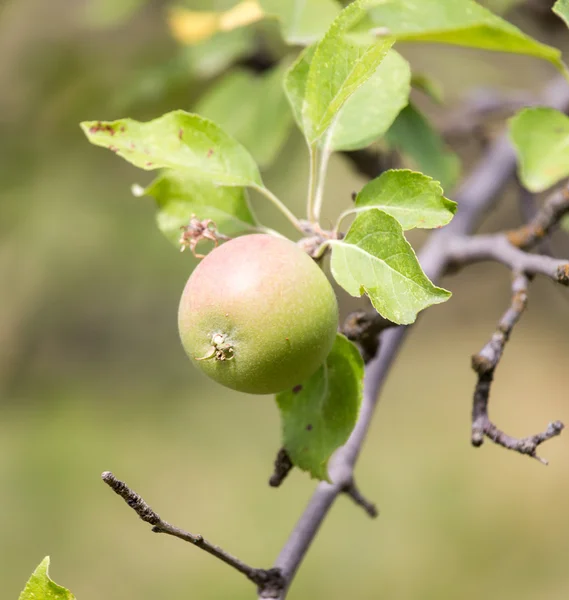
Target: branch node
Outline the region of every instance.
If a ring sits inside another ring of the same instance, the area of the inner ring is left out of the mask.
[[[272,568],[267,570],[257,569],[250,579],[257,585],[259,598],[281,598],[281,595],[287,584],[286,580],[280,568]]]
[[[341,490],[352,499],[355,503],[357,505],[363,508],[366,513],[372,518],[376,518],[379,513],[377,509],[376,505],[366,499],[361,493],[355,484],[356,483],[352,480]]]
[[[557,274],[557,280],[561,285],[569,286],[569,263],[558,266]]]
[[[376,312],[371,313],[361,310],[350,313],[347,317],[342,325],[341,331],[348,339],[357,343],[360,347],[364,361],[367,363],[375,357],[378,351],[379,345],[379,334],[384,330],[395,325],[380,315]]]
[[[287,451],[282,447],[278,452],[274,464],[274,472],[269,481],[269,485],[272,487],[279,487],[292,469],[294,465]]]
[[[494,370],[494,366],[491,360],[479,353],[472,355],[471,360],[472,369],[480,376],[486,375]]]
[[[475,447],[480,447],[484,442],[484,432],[479,430],[474,430],[474,427],[473,429],[471,439],[471,444]]]

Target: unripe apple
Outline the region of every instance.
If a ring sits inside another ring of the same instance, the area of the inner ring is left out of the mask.
[[[212,379],[229,388],[248,393],[261,394],[277,393],[301,383],[313,374],[325,360],[333,345],[338,324],[338,307],[334,292],[327,278],[313,260],[290,240],[264,234],[253,234],[236,238],[215,249],[201,261],[190,277],[183,292],[179,308],[178,323],[182,344],[193,363]]]

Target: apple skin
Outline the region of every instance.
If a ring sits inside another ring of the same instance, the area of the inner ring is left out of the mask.
[[[236,238],[215,249],[202,260],[191,275],[184,289],[179,307],[178,324],[182,345],[193,363],[212,379],[231,389],[254,394],[272,394],[291,388],[309,378],[325,360],[333,345],[338,325],[338,307],[335,294],[327,278],[313,260],[292,241],[267,234],[253,234]]]

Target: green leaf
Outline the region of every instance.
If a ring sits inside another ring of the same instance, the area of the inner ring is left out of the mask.
[[[179,248],[180,229],[187,225],[194,214],[198,219],[213,219],[219,232],[230,237],[254,231],[256,223],[249,206],[245,189],[238,187],[221,187],[207,182],[199,181],[181,171],[166,170],[158,177],[141,193],[155,198],[158,207],[157,218],[158,227],[170,241]]]
[[[448,147],[439,134],[431,125],[424,115],[420,113],[414,105],[410,104],[401,111],[386,135],[387,142],[411,160],[412,164],[419,170],[439,181],[444,189],[451,188],[457,181],[460,170],[460,160]]]
[[[151,121],[143,123],[130,119],[124,119],[111,122],[94,121],[81,123],[81,127],[91,143],[108,148],[138,167],[148,170],[163,168],[183,169],[197,179],[208,180],[215,184],[229,186],[247,186],[262,185],[260,174],[252,157],[240,144],[213,122],[197,115],[178,110],[164,115]]]
[[[569,28],[569,0],[557,0],[554,5],[552,9],[554,13],[560,17],[565,23]]]
[[[408,103],[410,88],[411,71],[408,62],[394,50],[390,50],[370,78],[359,87],[347,100],[340,110],[334,124],[330,142],[332,150],[354,150],[364,148],[383,135],[389,128],[399,113]]]
[[[377,311],[386,318],[398,324],[409,324],[415,321],[417,313],[431,305],[441,303],[449,299],[451,293],[434,285],[423,272],[412,248],[405,238],[401,227],[395,218],[378,209],[371,209],[357,216],[343,241],[332,241],[331,271],[337,282],[351,295],[358,297],[366,293]]]
[[[325,33],[340,11],[340,5],[334,0],[260,0],[261,7],[265,13],[275,16],[280,20],[284,39],[290,44],[307,45],[320,39]]]
[[[196,112],[219,124],[224,130],[243,144],[262,168],[271,164],[287,139],[292,123],[292,117],[282,85],[284,70],[282,66],[267,72],[260,76],[256,76],[249,71],[235,71],[225,76],[203,97],[195,108]]]
[[[359,2],[355,2],[344,9],[333,23],[322,40],[318,43],[311,60],[306,79],[302,115],[303,130],[309,144],[316,142],[327,130],[348,98],[373,75],[393,44],[393,40],[381,39],[370,43],[366,36],[365,43],[356,37],[347,34],[350,28],[361,19],[362,13]]]
[[[366,8],[368,18],[361,20],[356,29],[368,31],[373,27],[377,28],[383,33],[394,37],[398,40],[407,41],[432,42],[534,56],[549,61],[559,69],[564,70],[560,50],[541,43],[526,35],[516,27],[502,19],[472,0],[362,0],[362,8]]]
[[[45,557],[31,576],[19,597],[19,600],[75,600],[75,596],[68,590],[56,584],[49,577],[48,572],[50,561],[49,557]]]
[[[295,466],[310,473],[314,477],[323,480],[328,480],[327,463],[333,452],[346,442],[356,423],[362,398],[364,366],[363,361],[357,348],[341,334],[337,334],[335,343],[324,365],[307,381],[303,382],[292,390],[279,393],[276,398],[281,413],[283,436],[283,444]]]
[[[569,118],[562,113],[552,108],[529,108],[521,111],[509,121],[510,135],[519,159],[519,173],[522,182],[527,189],[533,192],[540,192],[550,187],[569,175]]]
[[[362,212],[375,208],[379,209],[395,218],[404,230],[416,228],[434,228],[443,226],[450,222],[456,211],[457,204],[443,196],[443,191],[439,183],[426,175],[408,170],[390,170],[365,185],[356,197],[356,212]]]
[[[298,126],[303,131],[304,126],[302,113],[306,88],[306,83],[311,63],[316,47],[317,46],[313,45],[306,48],[301,52],[295,61],[285,73],[284,84],[284,90],[292,110],[293,115]]]

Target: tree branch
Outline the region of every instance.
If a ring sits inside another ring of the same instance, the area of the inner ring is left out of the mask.
[[[506,234],[509,242],[515,246],[524,249],[531,248],[548,236],[564,215],[569,213],[569,186],[567,184],[552,193],[545,202],[541,210],[537,211],[527,224]]]
[[[526,307],[529,281],[528,276],[522,273],[514,275],[512,286],[512,296],[511,305],[504,314],[496,330],[491,339],[480,352],[472,357],[472,367],[478,376],[473,399],[472,420],[472,434],[471,441],[473,446],[478,447],[482,445],[485,436],[497,444],[514,451],[531,456],[544,464],[548,462],[536,455],[536,450],[539,445],[551,438],[560,434],[565,426],[559,421],[551,422],[546,431],[523,439],[513,438],[502,431],[489,419],[488,406],[491,386],[495,372],[512,331]]]
[[[531,275],[542,274],[563,285],[569,285],[569,261],[548,256],[528,253],[514,246],[510,243],[506,234],[490,234],[492,235],[458,236],[448,242],[448,258],[453,270],[475,262],[494,261],[503,264],[513,271]]]
[[[111,472],[107,471],[101,475],[104,482],[130,506],[142,520],[152,525],[152,531],[156,533],[162,533],[176,537],[197,546],[243,574],[260,588],[278,591],[284,587],[284,581],[279,569],[264,570],[251,567],[219,547],[206,540],[200,535],[194,535],[176,527],[161,518],[144,500],[141,496],[129,488],[127,484],[119,480]]]
[[[260,590],[259,598],[275,598],[283,600],[298,568],[333,503],[351,481],[355,464],[368,431],[380,391],[409,327],[397,327],[385,330],[381,333],[379,352],[376,358],[370,361],[366,367],[363,401],[358,421],[348,441],[334,456],[329,468],[332,483],[320,482],[309,503],[275,562],[275,566],[280,569],[286,583],[284,589],[276,595]],[[446,250],[447,242],[452,236],[472,234],[485,213],[511,177],[516,168],[516,157],[505,133],[495,141],[455,195],[459,208],[455,217],[447,227],[433,233],[418,256],[426,274],[433,280],[438,280],[449,265]],[[565,81],[559,77],[548,87],[544,95],[544,104],[563,110],[569,105],[569,89]]]

